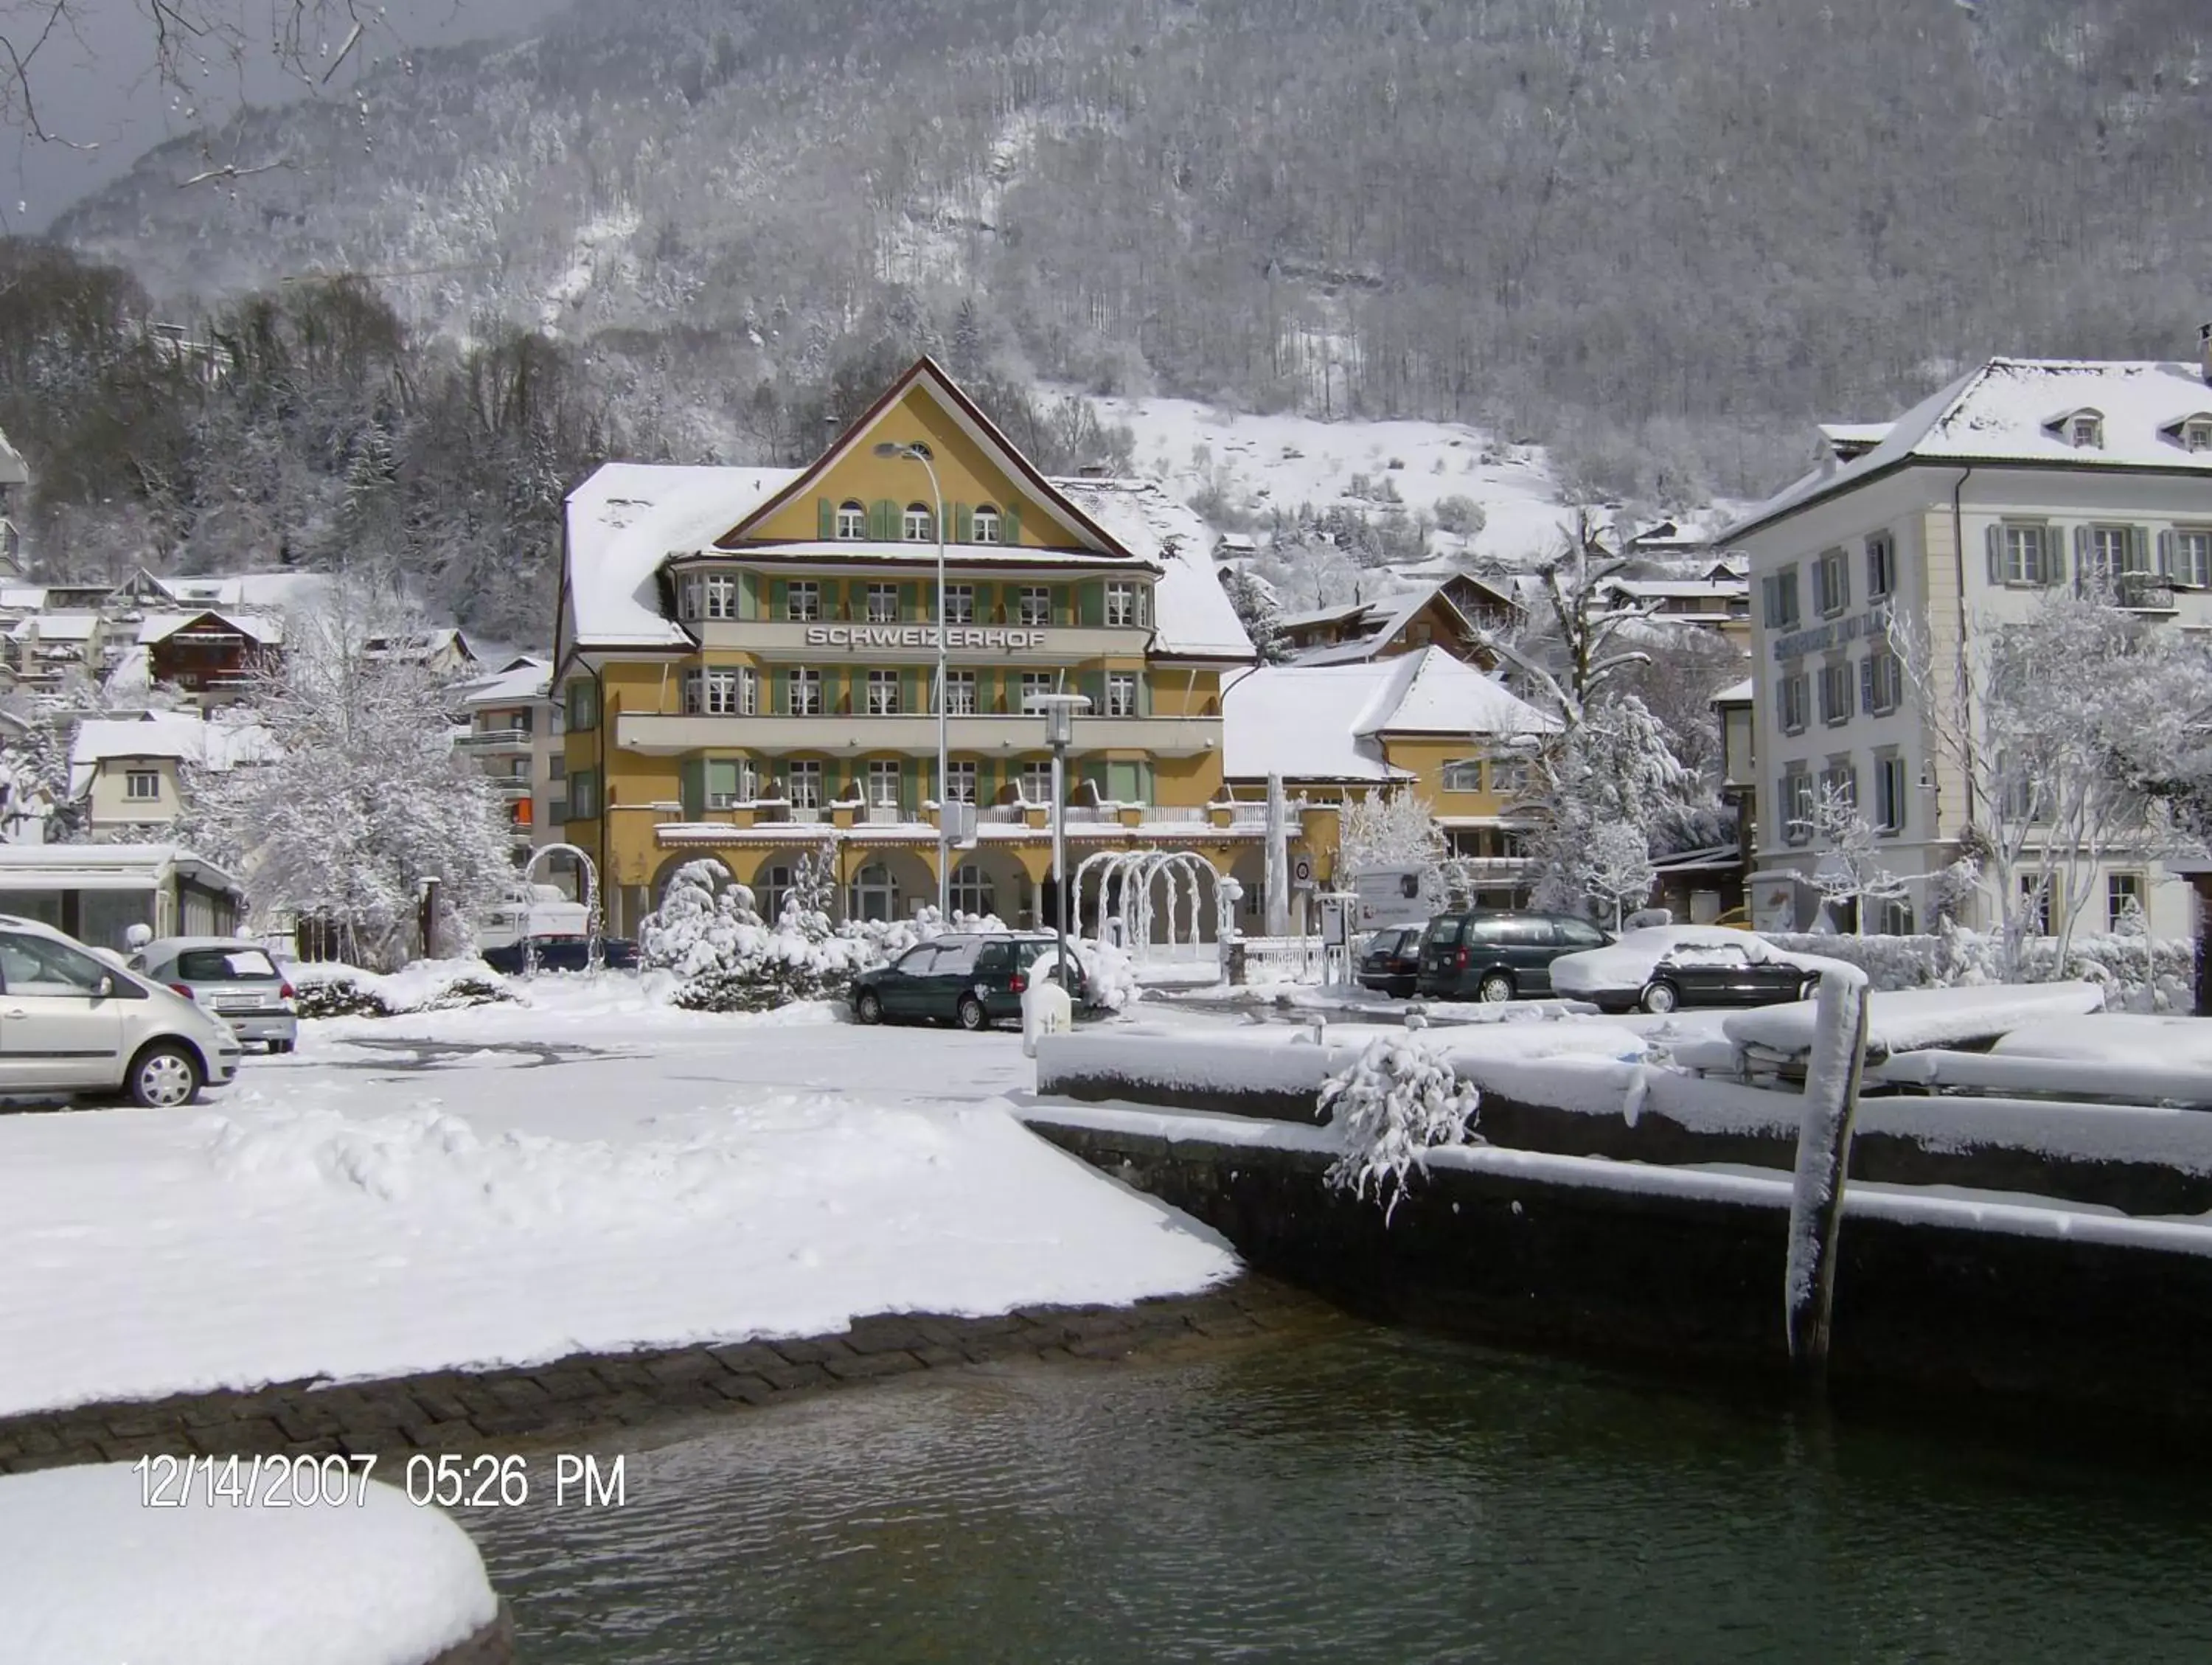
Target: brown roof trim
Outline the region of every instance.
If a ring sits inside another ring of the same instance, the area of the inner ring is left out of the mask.
[[[924,354],[912,364],[791,482],[744,516],[737,526],[714,541],[716,548],[726,549],[748,528],[801,495],[829,465],[927,374],[1010,460],[1040,499],[1099,541],[1109,554],[1133,560],[1134,554],[1058,490],[930,355]]]

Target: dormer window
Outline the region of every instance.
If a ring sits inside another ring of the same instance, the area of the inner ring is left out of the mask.
[[[2075,448],[2101,448],[2103,430],[2101,414],[2094,411],[2081,411],[2066,419],[2064,430],[2068,443]]]
[[[2184,424],[2182,436],[2185,449],[2191,453],[2212,452],[2212,416],[2191,418]]]
[[[836,535],[839,540],[863,540],[867,535],[867,515],[865,505],[860,501],[848,500],[839,506],[836,519]]]

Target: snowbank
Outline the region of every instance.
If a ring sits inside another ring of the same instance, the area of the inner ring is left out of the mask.
[[[88,1665],[148,1661],[171,1665],[420,1665],[491,1625],[498,1607],[477,1549],[465,1533],[435,1506],[416,1507],[397,1486],[361,1479],[357,1466],[328,1475],[337,1504],[268,1508],[205,1501],[204,1475],[185,1507],[145,1507],[145,1477],[131,1464],[57,1468],[0,1480],[0,1626],[10,1665]]]
[[[2048,983],[1878,992],[1869,996],[1869,1053],[1873,1056],[1925,1048],[1950,1047],[1984,1042],[2049,1019],[2098,1012],[2103,1005],[2103,991],[2088,983]],[[1723,1025],[1729,1041],[1791,1055],[1808,1050],[1814,1036],[1816,1006],[1800,1002],[1730,1014]]]
[[[2060,977],[2097,983],[2106,990],[2108,1010],[2185,1012],[2193,1006],[2194,947],[2190,941],[2110,934],[2075,936],[2063,969],[2053,965],[2054,939],[2033,941],[2027,945],[2027,963],[2031,979]],[[1994,983],[2000,978],[1996,941],[1987,934],[1954,928],[1936,934],[1910,936],[1765,933],[1767,940],[1784,949],[1844,960],[1865,970],[1876,991]]]
[[[2043,1059],[2089,1060],[2196,1072],[2212,1072],[2212,1018],[2108,1013],[2075,1018],[2048,1018],[2004,1036],[1992,1048],[1997,1054]]]

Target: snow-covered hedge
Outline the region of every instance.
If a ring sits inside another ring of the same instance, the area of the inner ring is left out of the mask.
[[[1342,1134],[1345,1149],[1327,1175],[1329,1184],[1363,1197],[1371,1189],[1388,1219],[1407,1190],[1408,1177],[1430,1147],[1467,1141],[1479,1103],[1479,1091],[1456,1077],[1451,1063],[1441,1050],[1409,1030],[1375,1039],[1346,1070],[1327,1079],[1319,1095],[1319,1106]]]
[[[2105,987],[2108,1011],[2188,1012],[2193,1006],[2194,945],[2185,939],[2154,939],[2140,935],[2075,936],[2062,969],[2056,964],[2052,939],[2031,941],[2027,949],[2028,975],[2032,981],[2087,981]],[[1948,927],[1935,934],[1904,936],[1765,933],[1767,940],[1786,950],[1830,957],[1860,967],[1877,990],[1980,985],[2001,981],[1995,938],[1975,931]]]
[[[517,998],[500,975],[479,959],[420,961],[395,974],[379,974],[337,962],[295,964],[288,974],[295,991],[297,1014],[302,1018],[382,1017],[514,1001]]]

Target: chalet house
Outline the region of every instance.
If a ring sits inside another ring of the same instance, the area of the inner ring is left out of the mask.
[[[283,633],[281,619],[246,612],[209,611],[149,614],[139,625],[136,641],[147,653],[147,679],[153,684],[172,686],[208,702],[238,697],[257,673],[281,653]]]
[[[168,826],[185,806],[183,769],[191,764],[219,771],[266,760],[276,755],[273,737],[258,724],[211,721],[190,712],[150,712],[131,719],[90,719],[78,724],[70,750],[70,796],[85,805],[88,828],[96,836]]]
[[[471,644],[458,629],[447,628],[394,635],[371,637],[363,645],[363,659],[373,661],[389,661],[420,665],[436,676],[448,678],[469,675],[478,668],[478,659]]]
[[[58,690],[72,672],[95,677],[102,668],[106,623],[97,612],[51,611],[28,615],[18,620],[7,632],[7,658],[19,684],[38,691]]]
[[[1282,633],[1294,649],[1294,662],[1304,665],[1332,665],[1365,662],[1407,653],[1434,646],[1470,663],[1485,664],[1488,658],[1473,645],[1479,631],[1502,629],[1514,617],[1515,607],[1509,595],[1469,575],[1459,574],[1436,586],[1401,595],[1292,615],[1282,620]]]
[[[1698,626],[1721,631],[1747,647],[1752,634],[1748,578],[1725,576],[1692,579],[1608,579],[1599,587],[1609,605],[1643,607],[1654,620],[1668,623]]]

